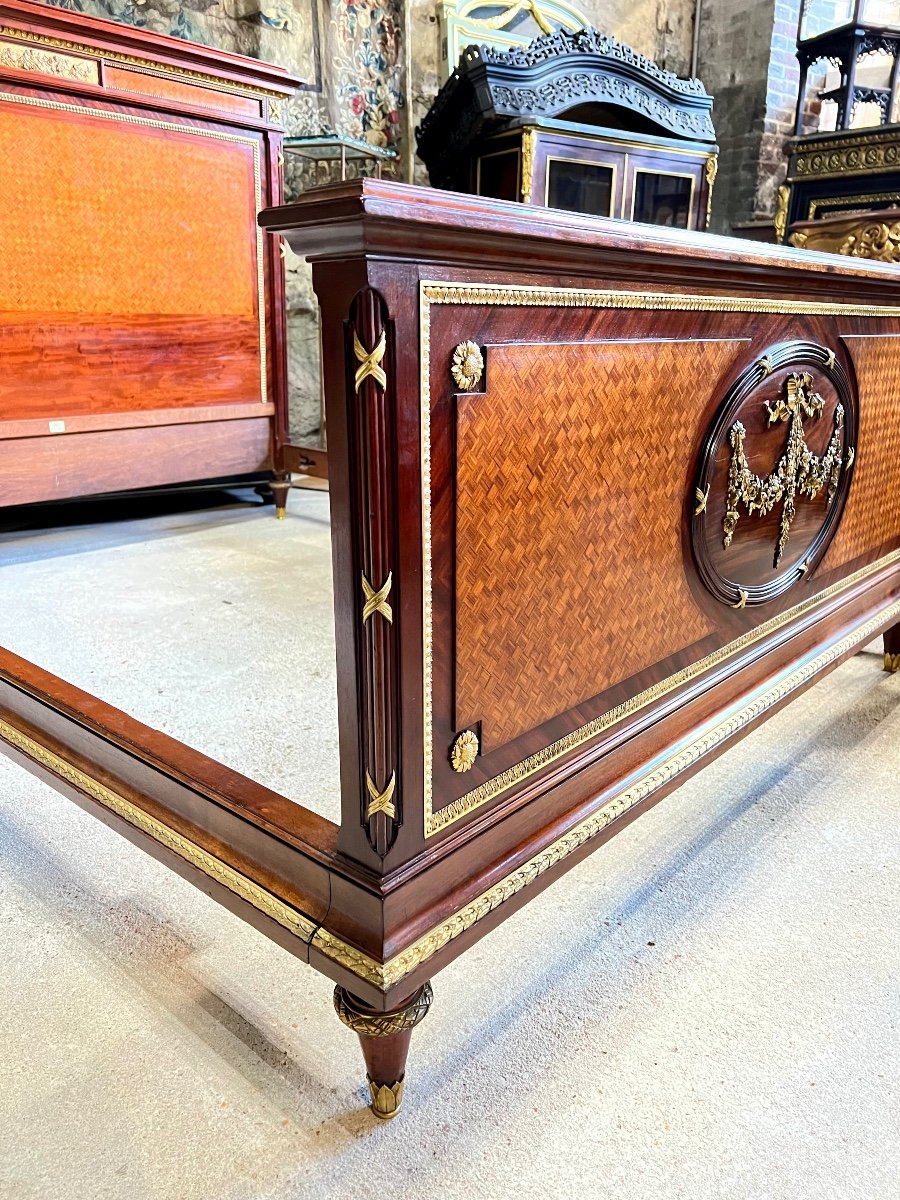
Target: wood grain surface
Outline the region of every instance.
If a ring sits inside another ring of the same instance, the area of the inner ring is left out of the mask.
[[[457,725],[481,724],[484,750],[495,748],[704,638],[715,625],[695,602],[687,581],[681,539],[681,511],[706,406],[745,344],[739,340],[492,345],[486,348],[489,384],[485,394],[457,399],[456,678]]]

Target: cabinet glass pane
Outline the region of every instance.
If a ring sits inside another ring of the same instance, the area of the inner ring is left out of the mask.
[[[639,170],[635,172],[633,220],[640,222],[688,229],[693,180],[688,177]]]
[[[515,148],[507,151],[491,153],[480,158],[478,162],[477,187],[479,195],[500,199],[519,200],[519,150]]]
[[[607,216],[611,214],[614,183],[614,167],[562,159],[551,159],[549,163],[547,204],[551,207],[582,213]]]
[[[851,22],[854,16],[855,0],[831,0],[826,4],[821,4],[819,0],[805,0],[800,22],[799,37],[802,40],[818,36],[832,29],[838,28]]]

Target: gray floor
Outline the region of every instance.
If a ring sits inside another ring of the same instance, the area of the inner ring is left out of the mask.
[[[340,819],[333,609],[327,492],[294,490],[291,494],[289,520],[276,522],[271,508],[262,509],[252,491],[200,496],[198,508],[176,499],[130,504],[127,520],[99,520],[117,508],[85,506],[61,527],[0,533],[0,645],[336,822]]]
[[[358,1047],[330,1010],[330,985],[28,775],[0,758],[0,1197],[16,1200],[278,1200],[320,1197],[494,1200],[525,1196],[684,1200],[895,1200],[900,1194],[900,937],[900,677],[884,675],[877,645],[850,661],[548,890],[436,979],[433,1011],[414,1036],[406,1109],[395,1122],[380,1126],[365,1113]],[[187,733],[236,765],[297,789],[304,780],[291,760],[312,733],[297,737],[291,710],[274,737],[255,716],[266,687],[314,674],[298,642],[292,670],[255,630],[253,615],[287,593],[300,613],[327,591],[324,563],[284,563],[279,539],[303,538],[302,522],[323,517],[292,500],[293,517],[284,525],[231,512],[191,527],[205,551],[161,638],[146,624],[148,650],[136,658],[111,649],[103,623],[90,619],[32,643],[127,708],[158,724],[188,720]],[[204,636],[200,644],[170,636],[197,609],[223,628],[238,618],[232,646],[253,645],[264,685]],[[99,576],[62,551],[66,594],[88,597]],[[112,552],[148,563],[175,544],[161,536],[146,546],[126,540]],[[249,708],[232,711],[220,696],[223,676],[246,680]],[[260,590],[253,601],[241,597],[243,566],[252,561]],[[172,699],[192,692],[202,699],[190,719],[172,709]],[[44,552],[34,546],[31,581],[46,583]],[[35,603],[29,582],[1,602]],[[147,679],[165,680],[158,701]],[[126,593],[132,620],[146,619]],[[186,668],[169,660],[188,651]]]

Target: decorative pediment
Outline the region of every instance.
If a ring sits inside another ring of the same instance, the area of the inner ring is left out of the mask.
[[[561,29],[537,38],[528,45],[505,50],[485,45],[468,47],[417,131],[418,149],[432,174],[432,181],[441,186],[442,171],[432,172],[432,164],[463,150],[474,139],[497,130],[515,120],[572,117],[580,122],[636,129],[687,140],[714,143],[715,133],[711,117],[712,99],[699,79],[681,79],[631,48],[592,28],[570,31]]]

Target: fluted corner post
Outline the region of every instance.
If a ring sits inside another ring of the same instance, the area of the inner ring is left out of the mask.
[[[427,1014],[433,999],[431,985],[427,983],[400,1007],[387,1012],[376,1011],[340,986],[335,989],[334,998],[335,1009],[341,1021],[358,1035],[364,1056],[371,1099],[370,1107],[375,1116],[383,1120],[392,1119],[402,1105],[407,1059],[412,1031]]]
[[[399,626],[397,591],[396,435],[392,390],[394,349],[392,328],[382,296],[372,288],[364,288],[355,296],[345,328],[345,353],[348,391],[351,399],[348,426],[348,447],[354,553],[360,779],[359,784],[360,819],[371,849],[382,859],[391,848],[402,820],[402,799],[399,786],[398,688]]]
[[[900,667],[900,625],[895,625],[885,631],[883,636],[884,644],[884,655],[883,664],[884,670],[890,673],[896,673]]]

